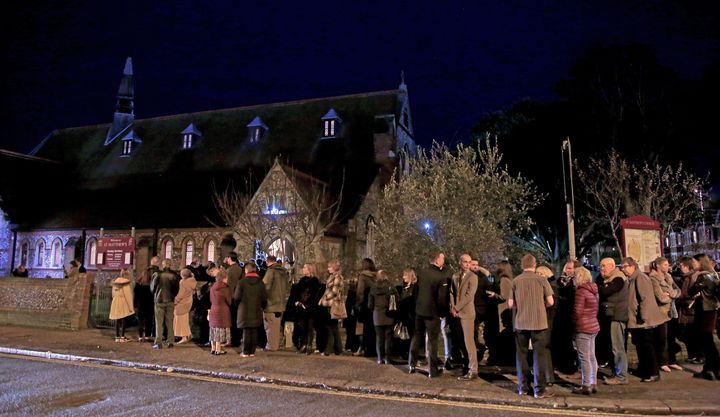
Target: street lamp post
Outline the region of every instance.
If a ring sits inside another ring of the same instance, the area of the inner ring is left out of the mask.
[[[566,205],[568,236],[569,257],[572,259],[577,259],[576,252],[575,238],[574,221],[574,197],[573,174],[573,165],[570,139],[567,137],[563,142],[561,150],[563,162],[563,176],[564,194]],[[565,151],[567,151],[569,181],[565,181],[568,176],[565,171]],[[569,194],[568,191],[568,184],[569,186]]]

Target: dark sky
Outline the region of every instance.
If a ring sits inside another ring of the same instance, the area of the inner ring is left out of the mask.
[[[180,0],[169,2],[134,1],[110,2],[96,0],[64,2],[13,1],[4,7],[2,19],[1,122],[0,147],[26,153],[55,128],[111,122],[117,89],[126,56],[134,58],[137,118],[396,88],[404,69],[409,88],[418,143],[427,144],[433,139],[450,142],[465,140],[473,124],[482,114],[502,109],[523,98],[551,100],[555,83],[566,76],[572,63],[591,44],[638,42],[654,46],[660,61],[686,79],[697,79],[720,50],[720,26],[717,20],[718,6],[699,2],[641,1],[590,1],[562,0],[545,2],[497,1],[439,2],[395,1],[330,2],[214,1],[203,2]]]

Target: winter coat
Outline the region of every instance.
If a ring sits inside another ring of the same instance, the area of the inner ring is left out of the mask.
[[[607,278],[603,278],[603,282],[599,286],[599,291],[601,303],[601,314],[613,321],[628,322],[628,284],[627,279],[623,273],[617,268],[610,273]]]
[[[368,305],[367,307],[372,311],[373,322],[374,326],[386,326],[394,324],[394,318],[389,315],[388,309],[391,296],[395,298],[396,310],[393,316],[397,313],[397,308],[399,308],[399,295],[396,289],[391,285],[389,281],[386,280],[382,281],[378,281],[369,292]]]
[[[637,328],[642,329],[651,329],[669,320],[668,316],[663,314],[657,304],[651,280],[646,274],[636,270],[633,275],[629,277],[628,292],[628,328],[633,329]],[[642,317],[642,321],[637,319]]]
[[[511,291],[512,285],[512,279],[509,277],[504,275],[500,277],[500,284],[499,282],[500,289],[499,298],[500,296],[498,307],[497,305],[498,312],[498,316],[500,319],[500,329],[501,331],[505,329],[505,327],[502,321],[503,313],[509,309],[507,300],[509,299]]]
[[[289,277],[287,272],[280,263],[275,263],[268,268],[263,278],[263,282],[268,294],[268,302],[265,311],[269,313],[284,312],[288,296],[289,282]]]
[[[232,294],[234,294],[238,283],[244,275],[243,269],[237,264],[231,264],[227,269],[228,281],[228,285]]]
[[[445,298],[444,294],[448,294],[449,288],[449,274],[435,265],[431,264],[417,275],[417,282],[413,287],[414,291],[413,296],[416,301],[415,308],[415,315],[424,318],[436,318],[447,315],[450,311],[440,311],[446,309],[443,307],[449,307],[449,303],[440,298]],[[441,289],[444,285],[445,289]]]
[[[290,297],[288,301],[288,306],[293,312],[293,317],[297,319],[302,318],[311,317],[317,305],[319,296],[319,292],[321,284],[318,278],[313,276],[303,276],[297,283],[292,286]]]
[[[263,326],[263,309],[266,309],[268,297],[266,289],[259,276],[255,273],[248,273],[244,278],[239,281],[236,287],[234,299],[238,302],[237,313],[237,326],[240,328],[254,328]]]
[[[368,301],[370,292],[374,286],[376,281],[376,272],[368,270],[363,270],[358,274],[355,307],[358,312],[358,317],[362,322],[370,324],[372,317],[372,309],[368,309]]]
[[[134,314],[133,301],[133,294],[132,283],[129,279],[122,277],[118,277],[112,281],[112,301],[109,315],[109,319],[114,320],[120,319]]]
[[[669,317],[672,317],[671,310],[674,310],[674,300],[680,296],[680,290],[674,286],[674,282],[670,274],[660,272],[656,270],[652,270],[649,275],[653,284],[653,288],[658,305],[663,313]],[[675,314],[677,316],[676,311]]]
[[[211,306],[209,312],[209,326],[213,328],[231,328],[231,314],[232,296],[228,284],[219,280],[210,288],[210,294]]]
[[[178,274],[169,268],[164,269],[164,270],[154,273],[151,282],[150,286],[154,296],[154,300],[156,304],[161,303],[174,303],[174,300],[179,290],[179,284],[180,278]]]
[[[188,314],[192,307],[193,301],[193,294],[195,293],[197,282],[193,276],[187,278],[183,278],[180,282],[179,287],[179,291],[174,300],[175,305],[174,309],[174,313],[176,316],[181,315]]]
[[[599,299],[598,288],[596,284],[591,282],[587,282],[577,287],[575,293],[574,307],[572,315],[573,328],[576,333],[584,333],[593,334],[599,332],[600,326],[597,318],[599,306]]]
[[[720,279],[715,271],[701,271],[697,276],[697,278],[689,289],[689,295],[694,296],[699,293],[702,294],[695,300],[695,311],[715,311],[719,305],[717,297],[714,294],[716,285],[720,285]]]

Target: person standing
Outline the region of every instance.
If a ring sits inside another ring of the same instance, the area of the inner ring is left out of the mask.
[[[514,310],[515,316],[516,366],[518,381],[518,393],[523,396],[529,392],[530,374],[527,357],[530,342],[532,342],[533,350],[533,386],[535,398],[545,398],[554,396],[553,392],[546,388],[545,372],[541,372],[541,365],[545,362],[547,330],[548,326],[547,321],[546,308],[554,304],[552,289],[547,280],[534,272],[536,267],[536,260],[534,256],[526,253],[521,260],[522,273],[513,280],[507,306]]]
[[[552,361],[553,365],[561,372],[565,374],[574,374],[578,371],[577,355],[573,340],[573,330],[571,319],[574,305],[575,295],[574,277],[576,269],[582,266],[576,259],[568,259],[565,263],[561,276],[551,286],[555,292],[553,311],[553,317],[549,319],[549,333]]]
[[[341,274],[340,263],[338,260],[331,260],[328,264],[327,270],[329,275],[326,281],[326,288],[319,302],[320,305],[326,308],[329,318],[326,322],[327,338],[323,356],[329,356],[332,349],[336,355],[342,354],[342,346],[339,328],[339,322],[346,318],[347,314],[345,304],[345,293],[344,280]]]
[[[278,262],[275,256],[271,255],[267,257],[267,270],[263,278],[263,282],[268,294],[268,301],[263,316],[264,328],[266,333],[267,343],[264,350],[269,351],[278,351],[280,344],[281,328],[282,316],[285,310],[288,295],[289,277],[287,270]]]
[[[653,330],[668,319],[663,316],[657,304],[651,280],[647,275],[640,271],[636,261],[631,257],[625,257],[622,261],[622,271],[628,279],[628,328],[632,335],[632,340],[636,347],[638,359],[638,365],[637,376],[641,377],[641,382],[655,382],[660,380],[658,359],[654,345]]]
[[[392,338],[394,318],[389,315],[397,312],[399,299],[399,295],[395,287],[390,283],[388,275],[385,271],[377,271],[377,278],[375,284],[369,292],[368,307],[372,312],[376,344],[375,349],[377,353],[377,364],[389,364],[388,354],[389,356],[392,346]],[[394,312],[391,313],[389,309],[394,302]]]
[[[175,337],[181,338],[178,344],[183,344],[188,342],[192,339],[192,335],[190,325],[190,313],[193,303],[193,294],[195,293],[197,282],[191,270],[187,268],[183,268],[180,272],[181,279],[178,293],[175,298],[174,317],[173,326],[175,333]]]
[[[312,354],[314,350],[313,346],[315,309],[317,309],[318,298],[321,284],[315,273],[315,265],[307,263],[303,265],[301,278],[292,288],[288,306],[294,309],[293,317],[295,321],[295,330],[298,335],[298,340],[296,346],[299,353]]]
[[[369,258],[363,258],[361,265],[361,271],[358,275],[357,282],[355,311],[357,312],[357,319],[358,323],[362,323],[361,350],[355,353],[357,357],[361,352],[364,357],[371,357],[375,356],[375,334],[373,320],[373,311],[368,308],[368,302],[369,294],[375,284],[377,271],[374,261]]]
[[[489,274],[488,270],[480,266],[478,260],[472,259],[470,265],[470,271],[476,275],[478,279],[478,283],[473,302],[475,310],[474,334],[473,339],[476,344],[477,352],[477,359],[479,364],[482,360],[486,351],[485,336],[485,322],[487,318],[487,312],[490,305],[492,305],[488,294],[491,290],[492,286],[488,278]]]
[[[649,274],[653,287],[657,303],[667,321],[656,327],[654,331],[654,336],[656,353],[660,362],[660,369],[664,372],[671,372],[671,369],[683,370],[677,363],[675,352],[670,349],[670,340],[675,340],[674,326],[671,321],[678,318],[674,300],[680,296],[680,289],[675,285],[673,280],[669,273],[670,267],[668,260],[663,257],[658,257],[651,265],[651,270]],[[674,331],[670,333],[671,326]]]
[[[216,282],[211,286],[210,293],[211,306],[208,313],[208,319],[210,328],[209,337],[212,355],[222,355],[228,353],[222,349],[222,344],[228,342],[230,335],[231,316],[230,309],[232,305],[232,296],[229,289],[228,283],[228,277],[226,271],[219,269],[215,275]]]
[[[413,287],[414,291],[413,296],[415,300],[415,323],[408,361],[409,373],[414,373],[416,369],[420,346],[427,333],[428,363],[429,371],[427,375],[431,378],[439,376],[438,339],[440,332],[440,309],[445,300],[439,299],[445,297],[446,291],[441,291],[440,287],[447,284],[447,274],[443,269],[445,258],[444,253],[438,251],[431,254],[430,265],[420,272],[417,278],[417,284]]]
[[[151,279],[155,273],[159,271],[160,258],[157,256],[152,256],[149,267],[141,273],[139,278],[136,283],[134,290],[134,301],[138,322],[138,342],[150,341],[153,335],[154,325],[154,304],[153,293],[150,288]]]
[[[595,339],[600,329],[598,321],[599,297],[598,288],[596,284],[592,282],[592,275],[585,267],[575,269],[575,297],[572,318],[575,340],[581,372],[581,386],[572,389],[573,393],[578,394],[589,395],[596,392],[596,383],[598,364],[595,352]]]
[[[256,265],[253,263],[247,263],[244,269],[245,277],[239,281],[236,287],[234,298],[238,304],[237,310],[237,327],[242,329],[242,348],[241,357],[254,357],[257,344],[257,340],[258,332],[263,323],[263,310],[267,307],[268,298],[266,288],[258,274]]]
[[[174,344],[174,330],[173,326],[174,314],[174,300],[179,290],[179,277],[175,271],[171,269],[172,261],[169,259],[164,259],[161,264],[161,270],[153,274],[151,282],[151,289],[154,295],[156,327],[154,349],[160,349],[162,345],[163,332],[167,328],[167,347],[172,348]]]
[[[228,286],[232,294],[234,295],[238,284],[243,276],[243,269],[239,264],[238,256],[236,252],[230,252],[224,261],[228,277]],[[231,313],[232,318],[231,323],[231,336],[230,345],[237,348],[240,344],[241,336],[240,330],[237,326],[237,314],[238,310],[237,306],[238,300],[234,298]]]
[[[451,315],[459,320],[462,334],[462,338],[459,344],[462,352],[464,365],[464,374],[458,379],[469,381],[477,378],[478,368],[478,361],[474,327],[476,315],[474,301],[478,285],[478,277],[470,270],[470,266],[472,258],[469,254],[464,254],[459,257],[460,271],[452,276],[454,286],[457,290],[456,297],[451,297]]]
[[[602,281],[599,286],[600,306],[600,321],[601,331],[609,334],[611,349],[613,357],[613,376],[604,380],[605,385],[628,385],[628,362],[626,348],[626,336],[628,317],[628,285],[627,278],[620,269],[616,267],[615,260],[609,257],[600,260],[600,274]]]
[[[714,269],[715,264],[706,254],[698,254],[693,257],[699,264],[697,279],[689,289],[689,294],[694,300],[695,320],[694,324],[700,347],[704,353],[705,361],[702,370],[693,377],[711,380],[720,380],[720,357],[713,337],[713,333],[717,317],[717,310],[720,304],[716,295],[719,293],[717,286],[720,286],[720,280]]]
[[[133,292],[132,283],[128,269],[122,269],[119,276],[112,281],[112,301],[109,315],[109,319],[116,321],[116,333],[115,342],[125,342],[129,341],[125,336],[125,329],[126,325],[125,318],[134,314]]]

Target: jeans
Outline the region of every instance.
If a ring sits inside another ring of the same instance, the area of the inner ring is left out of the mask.
[[[626,329],[627,323],[619,321],[612,321],[610,325],[610,332],[612,351],[614,358],[614,376],[620,380],[627,381],[628,375],[628,362],[626,348]]]
[[[596,384],[598,365],[595,352],[595,340],[598,333],[575,333],[575,340],[581,372],[582,380],[582,385],[588,387]]]
[[[156,333],[155,340],[155,344],[162,344],[163,331],[166,326],[167,332],[168,343],[174,343],[174,302],[170,302],[168,303],[156,303],[155,306]]]
[[[384,360],[388,358],[388,354],[392,351],[393,325],[384,325],[380,326],[374,326],[374,329],[376,338],[376,350],[378,362]]]
[[[532,341],[533,351],[533,373],[534,381],[533,386],[535,393],[540,393],[546,388],[546,380],[545,373],[541,371],[541,364],[545,364],[547,329],[542,330],[515,330],[516,350],[516,367],[518,382],[518,390],[525,392],[529,391],[530,371],[528,364],[527,355],[529,346],[529,342]]]

